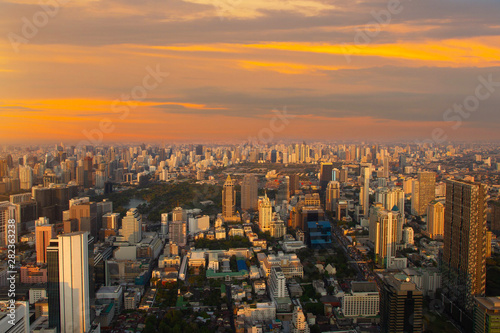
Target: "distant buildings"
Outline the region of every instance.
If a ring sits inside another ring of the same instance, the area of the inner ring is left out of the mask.
[[[223,186],[222,197],[222,213],[224,220],[231,221],[235,219],[235,215],[236,211],[235,209],[236,201],[236,194],[234,186],[236,185],[234,183],[229,174]]]
[[[412,214],[418,216],[424,216],[427,212],[427,205],[435,199],[435,194],[436,174],[433,172],[418,172],[418,180],[413,183],[412,201],[411,202],[412,210]]]
[[[256,211],[258,207],[258,187],[257,176],[248,174],[244,176],[241,186],[241,207],[244,212],[251,209]]]

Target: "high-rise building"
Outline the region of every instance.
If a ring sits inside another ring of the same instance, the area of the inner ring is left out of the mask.
[[[47,248],[47,293],[49,309],[49,328],[55,328],[56,332],[60,333],[61,331],[60,309],[59,294],[60,286],[59,281],[59,239],[51,239],[48,247]]]
[[[289,176],[290,178],[289,188],[290,192],[290,196],[294,196],[296,193],[296,192],[300,190],[299,175],[297,174],[293,174]]]
[[[412,202],[412,215],[422,216],[426,214],[427,210],[427,206],[431,201],[435,200],[435,192],[436,174],[433,172],[418,172],[418,180],[413,183]]]
[[[125,240],[132,244],[138,244],[142,239],[142,216],[136,208],[132,208],[127,211],[126,216],[122,220],[122,227],[120,231],[120,235],[124,236]]]
[[[187,243],[187,226],[185,221],[172,221],[169,225],[169,241],[181,247],[186,245]]]
[[[230,220],[234,219],[235,213],[235,209],[236,195],[234,187],[234,183],[229,174],[223,186],[222,197],[222,205],[223,215],[224,219]]]
[[[20,166],[19,170],[20,188],[23,190],[31,190],[31,189],[33,185],[33,171],[30,166]]]
[[[162,213],[161,216],[161,235],[165,236],[169,233],[168,232],[169,213]]]
[[[395,257],[396,253],[397,237],[397,230],[399,214],[397,210],[393,211],[381,210],[377,210],[377,219],[372,222],[375,224],[370,227],[370,233],[374,234],[369,236],[374,242],[374,250],[376,261],[377,263],[382,264],[388,268],[391,257]]]
[[[289,296],[288,290],[286,284],[286,278],[283,272],[281,267],[272,267],[271,272],[269,276],[269,292],[272,299],[283,298]]]
[[[473,324],[473,333],[487,333],[500,332],[500,297],[476,297],[475,302]]]
[[[183,221],[185,220],[184,209],[183,211],[182,207],[176,207],[172,212],[172,221]]]
[[[330,211],[336,211],[337,202],[340,196],[340,185],[338,181],[332,181],[328,183],[326,191],[325,210]]]
[[[47,263],[47,248],[49,245],[51,239],[56,237],[55,229],[53,224],[43,224],[45,225],[36,226],[35,230],[36,242],[36,254],[38,263]]]
[[[15,206],[8,201],[3,201],[5,202],[0,202],[0,247],[5,247],[9,244],[9,232],[8,234],[9,226],[9,220],[14,220],[16,215],[16,210]],[[14,228],[15,234],[15,241],[17,244],[17,237],[19,233],[17,222],[15,230]],[[9,229],[12,230],[12,228]]]
[[[258,189],[257,176],[248,174],[244,176],[241,186],[241,204],[242,210],[246,211],[251,209],[253,210],[257,210],[258,204]]]
[[[333,180],[333,164],[331,163],[321,163],[320,172],[320,185],[323,190],[326,189],[327,184],[331,181]]]
[[[91,329],[90,302],[90,285],[89,281],[91,272],[89,270],[89,233],[80,231],[75,233],[65,234],[58,236],[59,244],[59,292],[61,332],[87,332]]]
[[[434,239],[439,238],[443,239],[444,231],[444,223],[445,209],[443,204],[433,199],[428,205],[427,214],[427,232],[430,238]]]
[[[267,194],[265,194],[264,198],[260,199],[259,202],[259,226],[260,228],[263,232],[270,231],[270,226],[272,219],[272,206],[270,200],[267,196]]]
[[[421,291],[417,289],[414,283],[410,282],[410,278],[403,274],[389,274],[384,276],[380,307],[381,311],[381,326],[382,332],[389,333],[398,333],[402,332],[413,333],[418,333],[423,331],[423,318],[422,314],[423,302],[423,295]]]
[[[282,238],[286,233],[286,227],[285,222],[278,218],[274,219],[274,217],[270,224],[270,233],[271,237],[278,238]]]
[[[486,199],[486,189],[483,184],[464,181],[457,181],[451,180],[446,182],[446,197],[444,229],[444,243],[442,260],[444,295],[451,303],[451,307],[455,306],[464,310],[470,318],[474,305],[474,296],[484,296],[486,280],[486,210],[487,206]]]
[[[361,177],[362,191],[360,191],[360,204],[362,208],[364,217],[367,218],[369,214],[369,187],[371,172],[371,164],[369,163],[361,163],[360,168],[361,173]]]
[[[492,211],[491,226],[491,230],[494,232],[500,232],[500,201],[494,201],[493,204]]]
[[[80,201],[76,200],[71,201],[69,210],[70,212],[70,219],[76,219],[78,222],[78,231],[88,231],[91,236],[97,238],[99,230],[100,229],[97,223],[97,206],[95,202],[89,202],[87,199],[89,198],[82,198],[85,199]]]

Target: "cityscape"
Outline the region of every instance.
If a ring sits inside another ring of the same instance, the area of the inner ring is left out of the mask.
[[[460,332],[493,332],[498,328],[500,303],[500,244],[496,236],[500,230],[500,149],[496,144],[404,145],[311,143],[252,145],[221,145],[189,144],[173,145],[67,146],[62,143],[43,147],[9,147],[0,161],[1,222],[0,245],[2,249],[1,291],[4,296],[14,293],[15,317],[11,322],[8,297],[2,304],[1,332]]]
[[[416,0],[168,0],[0,0],[0,333],[500,333],[500,1]]]

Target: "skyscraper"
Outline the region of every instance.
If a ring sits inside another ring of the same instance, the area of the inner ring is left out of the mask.
[[[270,226],[272,218],[272,206],[270,201],[266,193],[264,197],[259,203],[259,226],[260,228],[263,232],[270,231]]]
[[[186,221],[172,221],[169,225],[169,241],[172,243],[176,244],[178,246],[185,246],[187,243],[187,225]]]
[[[119,233],[124,236],[125,240],[132,244],[136,244],[140,242],[142,238],[142,216],[136,208],[132,208],[127,211],[126,216],[122,220],[122,228]]]
[[[433,199],[428,205],[427,216],[427,232],[432,239],[439,238],[443,238],[444,232],[444,223],[445,209],[443,204]]]
[[[257,176],[248,174],[244,176],[241,187],[241,204],[242,210],[246,211],[252,209],[257,211],[258,205],[258,189]]]
[[[360,191],[360,203],[363,210],[363,214],[365,218],[367,218],[369,214],[369,186],[371,171],[371,164],[369,163],[361,163],[360,167],[361,175],[362,191]]]
[[[398,223],[399,213],[396,209],[395,211],[379,210],[377,213],[377,219],[374,221],[375,225],[370,227],[370,232],[374,231],[373,239],[371,234],[370,238],[374,240],[374,250],[377,263],[382,264],[386,267],[388,267],[390,260],[390,258],[396,255],[397,236],[398,230],[397,231]]]
[[[323,163],[321,164],[320,173],[320,185],[323,190],[324,190],[329,182],[333,180],[333,164],[331,163]]]
[[[300,188],[299,179],[299,175],[297,174],[293,174],[289,176],[290,178],[289,188],[290,192],[290,196],[294,196],[296,193],[297,190],[298,192]]]
[[[51,239],[56,237],[56,235],[53,224],[43,224],[45,225],[36,226],[35,232],[36,238],[36,254],[38,263],[47,263],[47,248],[49,245]]]
[[[328,183],[326,192],[325,209],[325,210],[330,211],[336,211],[337,202],[340,196],[340,185],[338,181],[332,181]]]
[[[474,304],[474,296],[484,296],[486,279],[486,194],[486,189],[483,184],[464,181],[455,181],[451,180],[446,182],[446,195],[443,256],[442,260],[444,293],[452,305],[464,310],[470,317]]]
[[[410,282],[408,277],[403,274],[391,274],[384,276],[382,294],[380,306],[381,312],[381,326],[382,332],[389,333],[398,333],[402,332],[413,333],[417,333],[422,332],[423,328],[422,312],[423,302],[423,295],[421,291],[417,289],[414,283]]]
[[[426,214],[427,210],[427,205],[435,199],[435,186],[436,174],[433,172],[418,172],[418,181],[413,182],[412,205],[412,215],[422,216]]]
[[[59,294],[60,310],[61,332],[88,332],[91,326],[90,305],[90,286],[89,281],[90,277],[89,264],[89,233],[80,231],[74,233],[59,235]]]
[[[234,183],[229,174],[223,186],[222,197],[222,205],[223,215],[224,219],[229,220],[233,220],[235,216],[235,207],[236,195],[234,187]]]

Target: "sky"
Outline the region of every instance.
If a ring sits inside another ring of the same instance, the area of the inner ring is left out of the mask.
[[[0,0],[0,143],[78,142],[84,140],[95,144],[117,142],[246,142],[250,137],[265,142],[366,140],[431,142],[500,140],[500,1],[427,0],[349,1],[329,0],[43,0]]]

